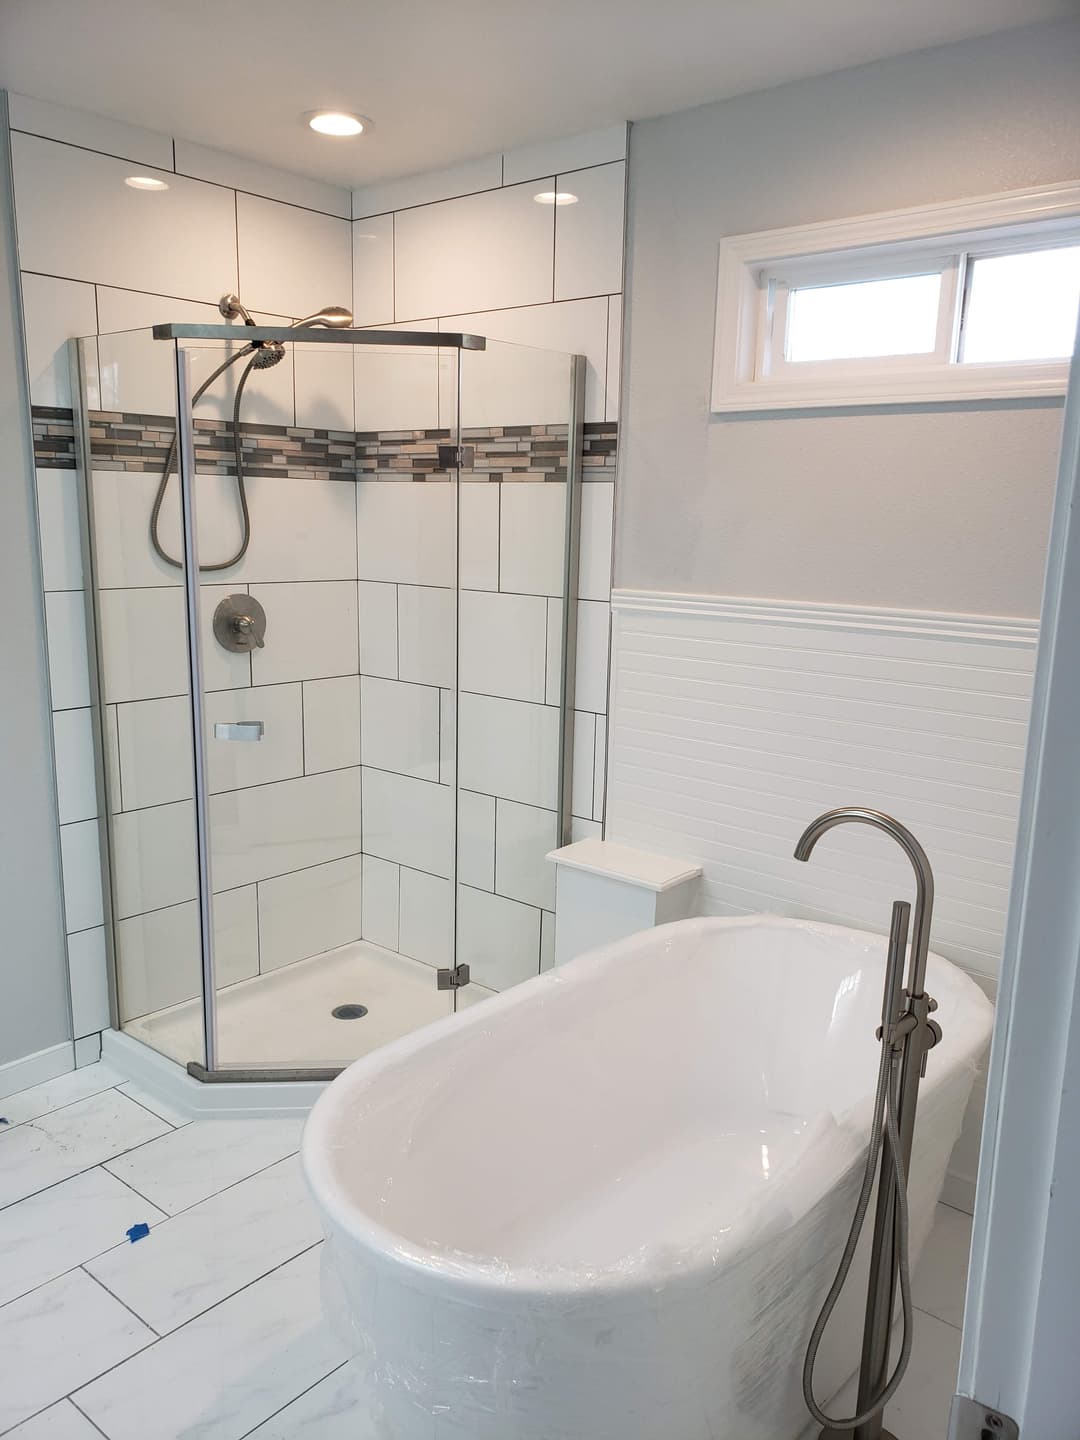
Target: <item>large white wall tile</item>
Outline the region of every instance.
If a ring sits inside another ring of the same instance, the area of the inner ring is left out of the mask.
[[[360,768],[327,773],[215,795],[211,798],[210,811],[214,888],[228,889],[360,852]]]
[[[264,972],[360,939],[362,892],[361,855],[355,855],[261,882],[258,886],[259,923],[261,942],[261,968]]]
[[[425,780],[439,781],[439,691],[431,687],[366,676],[361,679],[361,748],[363,764]]]
[[[369,854],[364,854],[362,868],[362,899],[363,921],[362,935],[365,940],[391,950],[397,950],[399,914],[399,866]]]
[[[436,171],[379,182],[356,188],[353,193],[353,215],[357,218],[368,217],[499,187],[502,182],[502,157],[496,154]]]
[[[304,771],[309,774],[346,768],[360,763],[360,678],[352,675],[324,680],[311,680],[303,682],[303,721]]]
[[[455,785],[457,768],[456,745],[457,708],[454,690],[444,688],[440,690],[440,782],[444,785]]]
[[[345,220],[241,192],[236,197],[237,242],[239,261],[239,292],[247,306],[303,318],[327,305],[351,306],[351,252],[349,223]]]
[[[499,800],[497,804],[495,890],[501,895],[550,910],[555,906],[555,868],[544,858],[558,844],[556,811]]]
[[[552,244],[554,207],[536,203],[532,184],[501,189],[400,212],[396,216],[395,262],[396,318],[400,320],[542,303],[552,300]]]
[[[117,749],[122,807],[130,810],[171,803],[190,798],[193,790],[192,751],[192,725],[190,701],[187,694],[165,698],[143,700],[115,705]]]
[[[323,678],[357,673],[359,665],[358,640],[357,589],[355,583],[339,581],[284,584],[252,584],[250,594],[262,604],[267,614],[266,645],[252,653],[252,678],[255,686],[275,684],[291,680]]]
[[[112,822],[112,852],[114,889],[117,917],[122,918],[164,908],[194,898],[197,892],[196,841],[194,805],[190,800],[116,815]]]
[[[553,807],[556,802],[559,735],[558,708],[464,693],[459,699],[459,781],[463,788],[543,807]]]
[[[206,300],[216,299],[224,289],[236,289],[236,243],[232,193],[220,187],[157,171],[153,172],[170,185],[167,191],[151,192],[132,189],[123,182],[132,172],[131,163],[24,134],[12,134],[12,146],[19,225],[20,262],[24,268],[63,277]]]
[[[360,669],[362,673],[392,678],[398,677],[397,586],[391,583],[360,580],[358,587],[360,646]]]
[[[103,925],[103,909],[99,831],[99,821],[91,820],[62,826],[60,830],[65,920],[65,930],[70,933]]]
[[[436,348],[425,346],[415,348],[364,345],[356,347],[353,357],[355,394],[354,407],[356,430],[361,433],[425,430],[440,426],[440,355]],[[437,320],[420,324],[379,328],[438,330]]]
[[[546,679],[547,601],[542,596],[470,591],[460,592],[460,685],[464,690],[542,703],[545,698]]]
[[[257,686],[209,693],[205,698],[207,778],[210,793],[269,783],[300,776],[304,773],[304,732],[301,688],[299,684]],[[216,724],[261,721],[264,727],[261,740],[253,741],[220,738],[215,732]]]
[[[99,595],[100,642],[103,660],[105,699],[107,703],[162,697],[186,692],[189,684],[185,637],[183,592],[177,587],[156,589],[104,590]],[[53,596],[50,600],[69,597]]]
[[[357,539],[360,579],[394,581],[408,584],[450,587],[455,583],[455,539],[456,525],[455,488],[452,484],[372,481],[359,481],[357,485]]]
[[[555,299],[562,300],[583,296],[614,293],[622,291],[624,236],[625,163],[615,163],[560,176],[557,188],[577,194],[578,203],[555,207]]]
[[[451,687],[455,684],[455,657],[457,649],[455,631],[455,599],[453,590],[414,585],[399,585],[398,590],[398,646],[400,679],[423,684]]]
[[[606,796],[607,716],[598,714],[596,718],[596,741],[594,757],[593,792],[593,817],[598,821],[603,821],[605,809]]]
[[[394,216],[384,213],[352,224],[353,305],[355,325],[359,328],[383,325],[394,322]]]
[[[566,487],[563,482],[504,484],[502,488],[500,535],[500,590],[536,595],[561,596],[564,586],[566,503]]]
[[[205,695],[206,751],[209,789],[211,793],[295,777],[303,774],[301,697],[299,684],[211,691]],[[137,809],[188,798],[192,795],[191,732],[190,704],[187,695],[117,705],[117,747],[124,809]],[[215,724],[262,720],[265,732],[259,741],[236,741],[215,736]]]
[[[609,308],[608,319],[607,375],[605,417],[609,421],[618,421],[620,409],[622,345],[622,324],[623,300],[621,295],[611,295],[608,299]]]
[[[44,590],[49,591],[82,589],[83,575],[78,486],[80,478],[74,469],[39,468],[36,473]]]
[[[306,343],[291,346],[295,378],[296,426],[347,432],[354,432],[354,389],[353,356],[351,348],[342,344],[319,346]]]
[[[56,407],[70,407],[72,403],[70,364],[67,341],[73,337],[92,336],[98,331],[93,285],[24,272],[21,278],[25,317],[27,358],[32,404]]]
[[[461,484],[459,495],[459,583],[464,588],[475,590],[498,590],[500,483],[473,482]]]
[[[461,885],[458,892],[458,961],[470,965],[472,980],[492,989],[501,990],[539,973],[541,911],[495,894],[490,894]]]
[[[253,160],[177,138],[175,142],[175,166],[179,173],[257,195],[348,219],[351,213],[351,196],[348,190],[319,180],[270,167]]]
[[[627,152],[627,127],[624,122],[616,125],[574,136],[522,146],[506,152],[503,157],[503,183],[508,185],[554,174],[563,176],[565,172],[624,159]]]
[[[201,992],[201,960],[198,905],[195,900],[118,921],[116,928],[118,989],[122,1022],[191,999]],[[221,892],[213,897],[214,962],[216,983],[219,989],[259,973],[259,942],[255,885]]]
[[[62,824],[95,818],[98,812],[96,777],[91,710],[87,707],[54,713],[53,730],[59,817]]]
[[[490,890],[494,889],[495,867],[495,828],[496,802],[494,797],[461,789],[458,795],[458,878],[460,882],[481,889]]]
[[[544,699],[547,704],[561,704],[563,679],[564,613],[562,598],[548,597],[546,601],[547,609],[547,648],[545,694]]]
[[[614,485],[608,481],[582,485],[578,595],[583,599],[607,602],[610,598],[613,533]]]
[[[104,927],[97,927],[70,935],[67,941],[69,974],[74,1038],[80,1038],[110,1026],[110,1017]]]
[[[450,787],[366,767],[363,773],[363,852],[438,875],[450,876],[453,858],[453,791]]]
[[[433,966],[448,966],[452,961],[454,925],[453,920],[452,886],[449,879],[402,867],[400,873],[400,895],[399,952]]]
[[[598,421],[604,419],[608,345],[608,317],[606,296],[512,309],[447,316],[439,322],[442,330],[478,333],[493,341],[485,351],[464,351],[461,355],[460,417],[462,427],[514,424],[568,424],[571,400],[569,354],[583,354],[587,359],[585,421]]]
[[[574,735],[572,765],[572,792],[571,803],[572,815],[587,819],[593,815],[594,777],[596,736],[595,717],[592,713],[574,710]]]
[[[82,592],[67,591],[46,594],[45,601],[48,659],[52,707],[57,710],[85,706],[90,703],[89,665],[87,646],[85,601]]]
[[[575,692],[575,708],[604,714],[607,708],[608,657],[610,622],[610,608],[605,602],[581,601],[578,606],[577,637],[577,658]]]
[[[14,93],[9,95],[11,127],[15,129],[165,170],[173,169],[173,141],[166,135],[85,111]]]

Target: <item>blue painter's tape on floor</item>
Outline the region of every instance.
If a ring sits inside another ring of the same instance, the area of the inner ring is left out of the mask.
[[[127,1237],[132,1244],[146,1237],[150,1232],[149,1224],[140,1222],[134,1225],[126,1231]]]

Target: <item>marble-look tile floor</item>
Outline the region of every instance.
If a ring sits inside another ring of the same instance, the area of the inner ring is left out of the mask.
[[[321,1317],[318,1276],[321,1232],[303,1186],[297,1153],[301,1124],[298,1120],[187,1120],[100,1063],[0,1101],[0,1137],[0,1434],[11,1440],[294,1440],[366,1440],[367,1432],[344,1351]],[[957,1363],[970,1223],[967,1216],[943,1206],[916,1278],[917,1327],[912,1368],[888,1414],[889,1427],[904,1440],[944,1440]],[[125,1231],[143,1222],[150,1235],[132,1244]]]

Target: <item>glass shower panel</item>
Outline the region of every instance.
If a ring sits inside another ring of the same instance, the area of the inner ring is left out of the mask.
[[[281,1073],[332,1070],[452,1010],[453,992],[438,987],[438,969],[453,964],[457,372],[457,351],[295,340],[271,366],[249,371],[239,406],[241,463],[251,533],[245,552],[223,569],[203,575],[199,592],[214,947],[213,1019],[217,1070]],[[201,564],[229,561],[244,544],[245,524],[236,471],[233,389],[196,405],[193,444]],[[195,386],[220,363],[220,352],[201,342],[183,342]],[[246,359],[222,377],[242,379]],[[199,1022],[194,1005],[184,1023]]]
[[[457,994],[459,1007],[533,976],[552,963],[554,940],[554,868],[545,858],[569,828],[568,739],[572,740],[572,682],[567,685],[567,635],[572,648],[576,614],[574,526],[576,467],[570,465],[571,434],[576,432],[572,356],[489,340],[485,351],[461,354],[460,407],[463,463],[459,490],[460,524],[458,809],[459,813],[458,961],[468,965],[471,983]]]
[[[85,479],[83,521],[89,533],[91,563],[86,598],[98,646],[91,664],[99,767],[105,798],[100,840],[105,866],[106,917],[121,1027],[182,1062],[202,1058],[201,1023],[178,1045],[160,1019],[180,1007],[200,1008],[201,960],[198,913],[198,856],[193,796],[191,696],[178,481],[175,472],[160,505],[158,532],[163,550],[178,562],[173,565],[153,550],[149,524],[166,461],[176,439],[175,344],[156,341],[147,329],[78,340],[81,458]]]

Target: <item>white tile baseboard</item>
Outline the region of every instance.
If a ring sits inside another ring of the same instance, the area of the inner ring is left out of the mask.
[[[6,1063],[0,1066],[0,1099],[41,1084],[73,1070],[75,1066],[73,1044],[69,1039],[58,1044]]]

